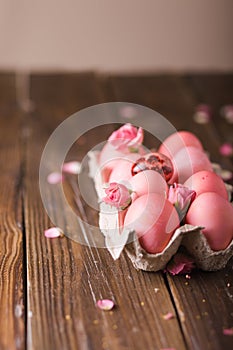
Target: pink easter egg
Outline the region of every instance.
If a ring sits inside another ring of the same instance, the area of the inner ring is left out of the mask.
[[[186,131],[180,131],[175,133],[174,133],[164,140],[164,141],[160,146],[158,152],[162,153],[168,157],[171,158],[180,150],[185,147],[187,147],[191,146],[203,151],[203,147],[200,141],[193,133]]]
[[[200,226],[204,227],[203,232],[212,250],[216,251],[225,249],[233,239],[233,208],[230,202],[218,194],[213,192],[207,192],[199,195],[193,202],[190,207],[186,216],[186,223],[196,226]]]
[[[109,177],[108,182],[119,182],[123,180],[128,180],[132,178],[131,169],[134,163],[134,162],[141,156],[135,153],[132,153],[116,161],[114,161],[114,166],[111,172]]]
[[[143,195],[150,193],[157,193],[162,195],[165,197],[168,191],[168,186],[165,180],[158,172],[151,170],[146,170],[139,173],[132,177],[129,181],[129,188],[133,191],[134,197],[134,199]]]
[[[183,184],[188,178],[199,171],[205,170],[208,171],[212,171],[212,166],[206,154],[201,150],[195,147],[189,147],[183,148],[175,154],[175,156],[171,159],[173,164],[174,169],[174,173],[169,183],[173,183],[175,182]]]
[[[207,171],[203,170],[198,172],[194,174],[185,181],[184,186],[188,187],[190,189],[195,191],[196,192],[196,196],[198,196],[203,193],[208,192],[214,192],[218,194],[227,200],[228,198],[228,194],[226,188],[226,187],[223,181],[218,175],[211,171]]]
[[[125,218],[125,226],[135,231],[139,239],[140,244],[147,252],[152,254],[162,252],[167,245],[174,232],[179,226],[179,217],[174,207],[163,195],[155,193],[149,193],[138,198],[132,203],[127,212]]]
[[[156,152],[152,152],[147,154],[142,157],[139,158],[135,163],[132,168],[132,175],[134,176],[140,172],[150,169],[159,173],[164,177],[166,181],[170,180],[173,174],[173,166],[171,160],[166,156],[160,153]]]
[[[99,164],[103,178],[104,183],[105,182],[109,182],[109,177],[113,169],[117,167],[119,165],[119,161],[123,160],[127,160],[127,159],[135,161],[142,156],[145,152],[142,145],[139,148],[139,153],[123,153],[115,149],[113,145],[109,142],[107,142],[100,153],[99,158]]]

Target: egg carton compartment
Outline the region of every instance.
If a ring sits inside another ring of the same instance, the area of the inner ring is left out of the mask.
[[[233,255],[233,239],[226,249],[217,251],[213,251],[210,247],[204,235],[200,226],[184,225],[178,228],[174,233],[166,247],[162,252],[155,254],[147,253],[141,246],[135,233],[124,230],[121,233],[117,227],[118,221],[118,214],[113,215],[110,216],[106,214],[106,204],[101,203],[100,206],[100,213],[99,220],[101,231],[105,237],[106,247],[114,259],[118,258],[124,249],[136,269],[140,269],[146,271],[156,271],[163,270],[171,259],[177,252],[180,247],[184,247],[188,254],[193,258],[196,265],[199,268],[206,271],[214,271],[219,270],[225,267],[230,259]],[[89,176],[93,179],[98,198],[101,199],[104,195],[102,180],[100,173],[98,170],[99,166],[98,164],[99,152],[97,151],[92,151],[88,153],[89,159]],[[232,193],[232,186],[226,184],[226,186],[230,200]],[[112,230],[113,224],[115,225],[115,231]]]

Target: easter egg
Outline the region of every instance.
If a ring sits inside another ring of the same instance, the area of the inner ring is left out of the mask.
[[[204,227],[203,232],[212,250],[216,251],[225,249],[233,239],[233,208],[230,202],[218,194],[214,192],[207,192],[199,195],[193,202],[190,207],[186,216],[186,223],[196,226],[200,226]]]
[[[170,158],[175,155],[178,151],[185,147],[187,147],[191,146],[201,150],[204,150],[200,141],[193,133],[186,131],[180,131],[170,135],[169,137],[165,139],[163,143],[162,143],[157,151],[165,155]]]
[[[148,193],[157,193],[162,195],[165,197],[168,191],[168,186],[164,178],[158,172],[151,170],[146,170],[138,173],[130,179],[129,183],[129,187],[133,192],[134,198],[144,195]]]
[[[137,153],[124,153],[117,150],[115,148],[110,142],[107,142],[104,146],[100,153],[99,158],[99,164],[101,171],[103,179],[103,182],[109,182],[109,177],[113,169],[117,167],[119,165],[119,161],[124,159],[125,160],[129,159],[134,161],[139,158],[140,158],[141,155],[145,154],[145,151],[142,145],[139,148],[139,152]]]
[[[203,193],[208,192],[214,192],[218,194],[227,200],[228,198],[228,194],[226,188],[226,187],[223,181],[218,175],[211,171],[204,171],[204,170],[198,172],[194,174],[185,181],[184,186],[188,187],[190,189],[195,191],[196,192],[196,196],[198,196]]]
[[[157,152],[153,152],[139,158],[135,163],[132,168],[132,174],[133,176],[145,170],[153,170],[159,172],[165,179],[167,182],[172,177],[173,171],[173,167],[170,159],[166,156],[162,154]]]
[[[175,154],[175,155],[172,159],[173,169],[174,167],[174,173],[169,183],[173,183],[175,182],[183,184],[188,178],[197,172],[203,170],[212,171],[212,166],[205,152],[195,147],[189,147],[183,148]]]
[[[139,240],[139,242],[143,249],[152,254],[162,252],[167,245],[177,227],[179,227],[179,217],[174,207],[163,195],[155,193],[149,193],[138,198],[131,204],[126,214],[124,223],[127,228],[134,230]]]
[[[123,180],[130,180],[128,179],[132,178],[132,174],[131,170],[133,165],[138,158],[139,157],[141,157],[138,154],[134,153],[128,155],[126,155],[125,158],[122,157],[116,161],[114,161],[114,166],[109,176],[108,182],[119,182]]]

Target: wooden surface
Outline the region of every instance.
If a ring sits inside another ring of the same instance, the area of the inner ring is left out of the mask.
[[[115,263],[106,250],[81,245],[65,237],[51,240],[45,238],[43,233],[51,224],[42,205],[38,184],[39,165],[43,149],[49,136],[60,123],[74,112],[95,104],[114,101],[132,102],[147,106],[160,112],[178,129],[187,129],[197,134],[210,154],[212,159],[232,171],[231,159],[219,155],[219,146],[225,141],[232,142],[232,126],[218,115],[221,105],[233,103],[233,75],[198,75],[102,76],[92,73],[68,74],[44,74],[28,76],[1,73],[0,78],[0,133],[1,159],[0,219],[0,349],[36,349],[40,350],[61,349],[108,349],[112,350],[139,349],[159,350],[165,348],[199,350],[206,349],[233,349],[233,337],[224,335],[222,329],[233,327],[233,267],[232,260],[224,270],[210,273],[198,271],[193,273],[190,280],[182,276],[171,277],[161,273],[148,273],[135,270],[124,253]],[[92,132],[81,139],[77,148],[72,149],[69,157],[81,159],[90,148],[105,138],[105,134],[112,130],[112,126]],[[192,117],[196,105],[202,102],[208,103],[213,107],[214,113],[212,121],[204,125],[195,123]],[[97,223],[97,213],[92,210],[80,199],[80,216],[92,224]],[[99,298],[109,298],[115,300],[116,306],[111,312],[103,312],[96,308],[95,303]],[[68,225],[59,202],[59,197],[55,196],[51,198],[56,215]],[[167,322],[162,316],[170,311],[176,316]],[[81,234],[79,223],[72,223],[76,232]]]

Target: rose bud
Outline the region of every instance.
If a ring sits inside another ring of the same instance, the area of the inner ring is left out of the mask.
[[[183,185],[175,183],[169,187],[168,198],[169,201],[173,204],[177,211],[179,215],[181,221],[186,214],[186,213],[191,203],[194,199],[196,195],[196,192]]]
[[[113,182],[115,183],[110,183],[108,187],[105,189],[106,197],[102,198],[105,203],[115,207],[119,210],[123,210],[127,208],[130,205],[131,201],[131,193],[132,191],[128,189],[125,185],[117,183]]]

